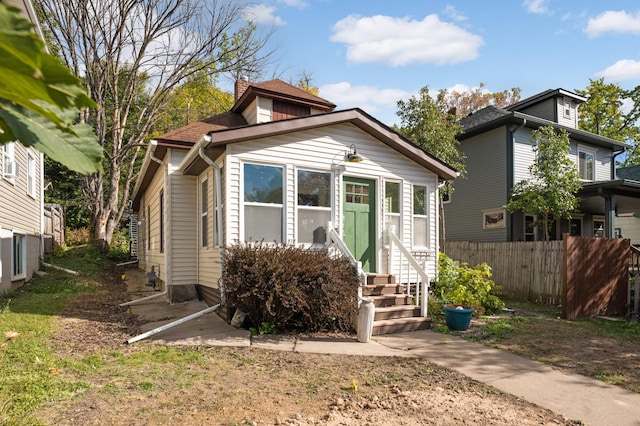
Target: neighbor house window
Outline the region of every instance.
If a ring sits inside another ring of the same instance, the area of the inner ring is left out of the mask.
[[[401,234],[401,183],[399,182],[385,181],[385,192],[384,196],[385,202],[385,223],[386,227],[394,226],[395,230],[395,235],[400,236]]]
[[[208,182],[205,178],[200,184],[201,188],[200,206],[201,216],[201,247],[208,247],[208,209],[209,205],[208,194]]]
[[[566,98],[564,98],[563,103],[563,114],[564,118],[570,118],[571,116],[571,103],[570,99]]]
[[[524,219],[524,241],[536,241],[536,219],[535,215],[525,214]]]
[[[604,218],[600,217],[594,217],[593,220],[593,236],[596,237],[604,237],[605,235],[604,227],[605,223]]]
[[[2,164],[3,168],[3,177],[7,179],[12,180],[17,176],[18,172],[17,167],[18,169],[17,163],[15,159],[15,142],[10,142],[3,145],[3,154],[2,158],[3,162]]]
[[[12,280],[21,279],[26,278],[26,235],[17,233],[14,233],[12,239],[12,249],[11,253],[12,257]]]
[[[29,151],[27,154],[27,194],[35,199],[36,196],[36,161],[34,155]]]
[[[413,247],[428,247],[428,222],[427,211],[428,201],[427,196],[428,192],[426,186],[414,185],[413,188]]]
[[[164,193],[165,192],[161,191],[159,197],[159,224],[160,246],[160,252],[164,252]]]
[[[582,236],[582,217],[572,217],[570,220],[570,235],[573,236]]]
[[[297,170],[297,216],[298,224],[297,228],[298,236],[298,241],[302,243],[317,243],[324,244],[326,240],[326,225],[331,219],[331,173],[302,170]]]
[[[251,164],[244,164],[244,238],[248,241],[282,242],[283,226],[283,168],[278,166],[271,166]]]
[[[593,180],[594,178],[595,152],[585,149],[579,148],[578,155],[578,166],[579,170],[580,178],[584,180]]]
[[[505,219],[505,210],[501,209],[494,210],[483,211],[483,228],[486,229],[504,228],[506,226]]]

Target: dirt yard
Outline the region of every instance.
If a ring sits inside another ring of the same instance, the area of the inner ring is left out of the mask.
[[[52,340],[57,354],[69,367],[60,369],[63,380],[86,383],[86,389],[63,401],[54,402],[43,409],[39,417],[48,424],[67,425],[366,425],[378,424],[401,425],[564,425],[577,423],[546,410],[423,360],[277,352],[248,348],[166,348],[143,342],[128,346],[123,342],[140,331],[138,320],[117,304],[126,299],[124,285],[116,280],[104,278],[96,292],[82,293],[58,320],[59,331]]]

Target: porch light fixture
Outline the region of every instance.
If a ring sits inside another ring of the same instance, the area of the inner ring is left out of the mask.
[[[348,162],[357,163],[358,163],[363,161],[363,157],[361,155],[357,153],[355,144],[351,144],[351,145],[348,152],[347,153],[346,158]]]

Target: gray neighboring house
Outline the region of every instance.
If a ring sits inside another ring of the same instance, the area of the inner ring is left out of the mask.
[[[640,209],[639,211],[620,213],[616,215],[614,228],[616,233],[624,238],[630,239],[632,245],[640,245]],[[628,182],[633,181],[640,182],[640,165],[635,166],[619,168],[616,171],[618,179],[622,179]]]
[[[534,160],[531,138],[532,131],[550,124],[557,128],[566,130],[570,137],[570,157],[574,161],[584,183],[578,195],[581,199],[580,212],[574,214],[570,220],[557,220],[551,231],[553,239],[560,239],[563,233],[588,237],[616,237],[615,216],[622,213],[640,211],[640,182],[615,178],[615,159],[628,148],[627,144],[578,129],[579,107],[587,99],[577,94],[560,88],[548,90],[523,100],[506,108],[486,107],[462,119],[464,133],[458,136],[461,151],[466,157],[467,177],[455,179],[453,194],[444,205],[447,241],[499,242],[504,241],[532,241],[545,239],[543,234],[534,224],[536,220],[534,215],[519,212],[510,215],[503,207],[508,203],[512,186],[521,180],[530,179],[529,168]]]
[[[34,148],[23,146],[18,140],[0,146],[0,294],[4,293],[20,286],[30,279],[39,266],[42,249],[43,205],[43,155]],[[42,37],[37,19],[31,1],[27,0],[5,0],[5,3],[19,8],[24,15],[35,25],[35,31]]]

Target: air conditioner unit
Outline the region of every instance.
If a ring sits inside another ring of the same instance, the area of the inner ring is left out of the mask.
[[[16,161],[5,161],[3,165],[3,176],[6,178],[17,178],[19,175],[19,167]]]

